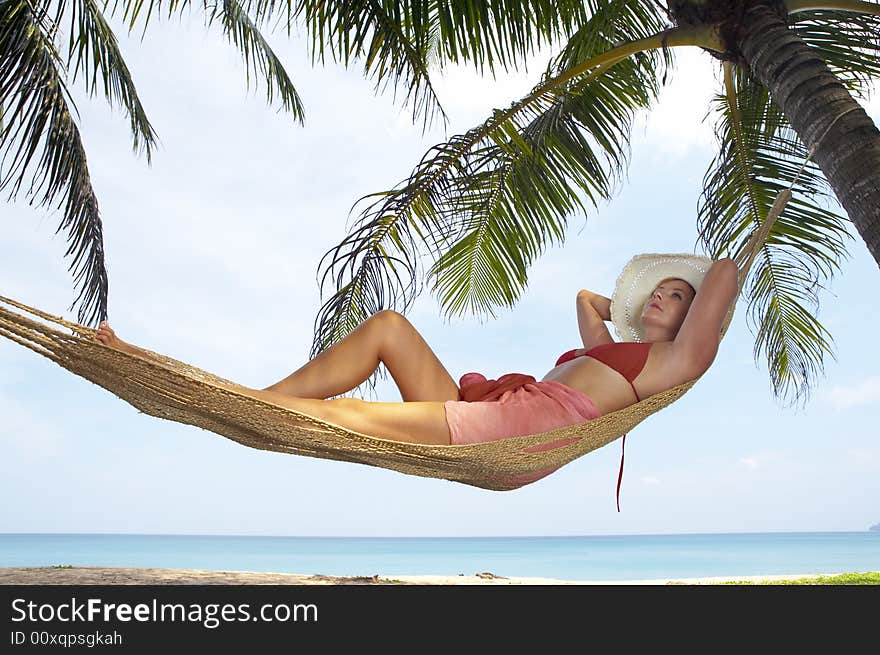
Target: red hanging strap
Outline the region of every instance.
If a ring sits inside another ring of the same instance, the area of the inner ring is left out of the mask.
[[[620,512],[619,496],[623,473],[624,461],[624,456],[625,440],[626,434],[623,435],[621,457],[620,466],[617,484],[617,511]]]

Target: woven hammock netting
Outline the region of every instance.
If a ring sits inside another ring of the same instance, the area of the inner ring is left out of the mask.
[[[540,472],[564,465],[623,436],[650,415],[673,403],[691,388],[695,379],[593,420],[546,432],[469,445],[427,445],[389,440],[367,435],[221,387],[244,387],[193,366],[143,348],[159,361],[111,349],[97,341],[96,330],[53,315],[0,295],[0,334],[46,357],[71,372],[100,386],[148,415],[209,430],[251,448],[365,464],[419,476],[440,478],[492,490],[516,489]],[[739,267],[739,292],[756,254],[763,245],[781,208],[767,217],[735,259]],[[734,315],[735,300],[722,327],[722,337]]]

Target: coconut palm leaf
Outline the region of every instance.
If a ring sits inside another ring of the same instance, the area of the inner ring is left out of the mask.
[[[239,48],[244,56],[248,88],[251,83],[251,74],[264,76],[267,94],[267,102],[272,103],[276,94],[281,98],[283,109],[290,112],[301,125],[304,121],[304,109],[302,101],[283,65],[256,25],[269,19],[274,14],[275,0],[248,0],[245,4],[234,0],[217,0],[213,2],[202,0],[209,27],[217,19],[223,27],[224,32],[231,42]],[[162,0],[151,0],[145,9],[143,0],[115,0],[111,13],[115,16],[118,8],[122,10],[122,18],[128,22],[129,31],[133,30],[139,18],[143,20],[143,32],[145,33],[154,9],[162,10]],[[181,12],[190,4],[189,0],[166,0],[165,5],[168,17]],[[250,19],[251,7],[256,20]]]
[[[227,36],[243,53],[246,66],[246,76],[248,89],[251,83],[251,69],[256,77],[258,72],[266,79],[267,102],[271,104],[276,93],[280,96],[284,110],[291,112],[301,125],[304,121],[304,109],[301,99],[281,62],[243,8],[241,4],[235,0],[223,0],[213,6],[208,15],[208,25],[212,24],[215,19],[219,18]],[[207,11],[209,5],[206,1],[205,6]]]
[[[297,14],[301,9],[311,38],[313,58],[317,56],[323,62],[326,51],[347,65],[353,56],[365,59],[365,73],[374,75],[378,89],[382,82],[393,81],[395,91],[401,83],[407,87],[406,101],[413,103],[413,121],[422,114],[426,130],[436,110],[446,117],[431,84],[428,72],[429,66],[441,70],[449,63],[472,62],[481,74],[487,69],[494,75],[498,66],[506,71],[519,68],[538,48],[565,38],[574,29],[585,22],[589,15],[587,6],[578,2],[551,2],[547,0],[510,0],[486,2],[471,0],[409,0],[405,2],[366,0],[327,3],[305,0],[297,3]]]
[[[377,10],[392,19],[397,25],[393,32],[403,35],[424,54],[430,33],[436,32],[437,62],[440,66],[450,63],[473,62],[482,73],[485,66],[492,73],[499,66],[506,70],[517,67],[537,49],[566,37],[577,27],[585,23],[589,16],[586,5],[579,2],[553,2],[549,0],[494,0],[489,2],[474,0],[409,0],[402,2],[375,1],[332,2],[301,0],[295,4],[304,11],[316,51],[320,53],[329,47],[346,56],[358,50],[360,45],[352,42],[352,32],[360,35],[361,27],[376,23]]]
[[[109,103],[119,102],[130,118],[134,152],[144,148],[149,163],[151,159],[151,149],[155,141],[155,134],[142,107],[127,67],[117,46],[116,38],[94,0],[71,0],[71,22],[67,66],[68,70],[76,56],[75,65],[72,76],[72,81],[76,80],[81,69],[90,95],[94,95],[100,73],[104,93]],[[62,9],[65,3],[60,2]]]
[[[766,216],[779,190],[792,187],[793,197],[776,222],[753,265],[747,293],[749,321],[757,333],[754,351],[755,360],[764,352],[775,394],[793,400],[805,398],[817,374],[822,371],[824,355],[831,352],[831,334],[816,320],[817,291],[839,268],[840,259],[844,256],[848,222],[845,216],[821,207],[817,201],[834,199],[820,170],[812,162],[801,168],[809,154],[771,99],[765,88],[740,68],[734,74],[729,63],[725,64],[725,93],[716,97],[713,104],[718,117],[716,131],[721,150],[706,173],[698,215],[700,238],[711,257],[736,256],[754,230]]]
[[[601,75],[582,83],[571,83],[570,91],[526,109],[519,118],[516,135],[526,146],[512,149],[508,142],[492,143],[473,151],[469,173],[455,180],[449,218],[456,220],[465,233],[438,257],[428,276],[433,278],[433,290],[447,316],[487,312],[494,316],[493,307],[514,305],[527,285],[527,269],[548,244],[563,243],[567,216],[576,209],[586,212],[582,196],[594,206],[609,198],[628,161],[630,128],[635,111],[648,106],[657,94],[656,67],[639,66],[635,57],[620,62]]]
[[[142,38],[145,33],[154,8],[160,11],[162,4],[162,0],[149,0],[145,13],[141,13],[144,8],[144,4],[145,0],[115,0],[111,12],[111,16],[115,16],[121,2],[123,17],[128,23],[129,31],[133,30],[139,17],[143,19],[144,25],[144,30],[142,33]],[[189,5],[189,0],[166,0],[165,5],[167,9],[167,14],[169,18],[177,11],[181,11]],[[105,9],[109,4],[109,0],[105,0]]]
[[[588,24],[579,27],[556,56],[550,66],[559,71],[566,70],[608,49],[609,45],[645,39],[671,28],[664,9],[656,4],[642,0],[589,0],[584,4],[591,18]],[[671,63],[671,50],[663,49],[666,67]],[[635,53],[634,56],[647,56],[643,53]]]
[[[792,30],[818,51],[834,74],[858,97],[867,97],[873,83],[880,75],[880,15],[834,11],[814,10],[794,13],[790,18]]]
[[[352,234],[322,258],[322,288],[329,277],[335,279],[337,290],[322,307],[317,319],[312,354],[316,355],[376,311],[386,307],[386,292],[394,307],[401,301],[404,312],[417,293],[421,248],[433,254],[434,289],[446,314],[487,311],[501,305],[511,306],[527,283],[526,269],[548,241],[562,240],[566,217],[575,207],[584,208],[581,194],[594,204],[612,194],[614,178],[626,167],[629,126],[634,112],[649,105],[658,90],[659,58],[648,54],[635,58],[629,55],[669,45],[703,42],[693,35],[671,32],[612,48],[595,34],[592,47],[605,53],[560,73],[551,63],[541,83],[525,98],[504,110],[498,110],[483,124],[430,149],[408,179],[393,189],[360,199],[379,198],[364,209]],[[358,289],[363,305],[353,303],[353,290]],[[581,33],[582,52],[587,53],[588,38]]]
[[[364,76],[375,79],[377,92],[393,81],[395,95],[401,84],[406,87],[405,104],[413,103],[413,122],[423,115],[423,129],[427,129],[437,111],[445,124],[447,118],[434,89],[428,71],[428,61],[436,54],[437,40],[436,25],[431,22],[427,4],[422,2],[403,3],[374,0],[357,0],[342,2],[302,2],[297,4],[311,38],[312,59],[324,62],[325,53],[329,52],[348,67],[353,59],[364,59]]]
[[[75,254],[71,268],[78,267],[74,280],[83,280],[81,293],[70,309],[85,296],[78,315],[82,324],[106,317],[107,277],[103,254],[102,228],[96,196],[90,182],[85,153],[78,129],[69,108],[75,106],[64,82],[64,65],[53,43],[62,7],[53,20],[44,5],[36,9],[28,0],[8,0],[0,3],[0,104],[6,111],[0,144],[3,154],[0,164],[0,191],[11,185],[10,199],[15,197],[31,165],[35,165],[34,179],[26,192],[30,203],[45,207],[56,201],[65,208],[61,228],[68,228],[70,247],[65,255]],[[35,162],[34,157],[42,145],[41,157]]]

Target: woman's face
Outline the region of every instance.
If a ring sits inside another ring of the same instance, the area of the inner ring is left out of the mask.
[[[670,278],[660,282],[645,303],[641,315],[643,325],[651,325],[664,328],[671,331],[673,336],[677,333],[681,326],[695,296],[695,292],[691,285],[683,280],[675,278]]]

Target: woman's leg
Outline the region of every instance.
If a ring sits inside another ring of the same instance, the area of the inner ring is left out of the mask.
[[[373,315],[344,338],[285,378],[263,389],[287,396],[308,399],[323,399],[346,393],[370,378],[381,362],[385,365],[395,382],[404,402],[458,400],[458,386],[423,338],[405,317],[391,310],[384,310]]]
[[[407,402],[368,402],[357,399],[345,398],[330,400],[294,397],[275,390],[258,390],[240,386],[220,387],[303,413],[363,434],[400,441],[429,444],[447,445],[450,441],[443,397],[437,401]],[[409,333],[400,319],[405,320],[400,314],[380,312],[370,326],[368,336],[366,327],[372,317],[346,338],[286,379],[296,383],[322,373],[321,364],[310,366],[326,355],[334,356],[322,358],[322,364],[330,368],[325,372],[333,376],[333,366],[337,364],[345,369],[345,355],[358,359],[358,353],[351,348],[360,341],[368,346],[378,337],[373,333],[383,328],[395,338],[400,339],[401,348],[399,352],[380,343],[379,353],[392,352],[385,360],[391,371],[403,368],[398,373],[407,390],[418,382],[409,375],[420,370],[426,365],[427,355],[416,347],[416,366],[410,370],[406,368],[403,356],[417,342],[415,330]],[[107,346],[127,352],[151,356],[118,338],[106,322],[102,322],[97,332],[97,339]],[[457,399],[457,386],[448,378],[455,395],[446,387],[451,399]],[[279,419],[300,424],[294,416]],[[301,427],[312,428],[312,424],[303,422]],[[347,370],[350,376],[353,369],[350,365]],[[349,338],[357,332],[358,339]],[[345,376],[332,378],[337,382]],[[435,363],[445,373],[440,363]],[[304,370],[306,375],[298,376]]]
[[[371,436],[405,442],[440,445],[448,445],[451,441],[443,402],[372,402],[351,398],[325,400],[293,397],[273,391],[246,389],[243,393],[260,400],[282,406],[348,429]],[[307,428],[314,428],[312,424],[298,421],[294,416],[278,419]],[[242,393],[242,389],[233,389],[238,393]]]

